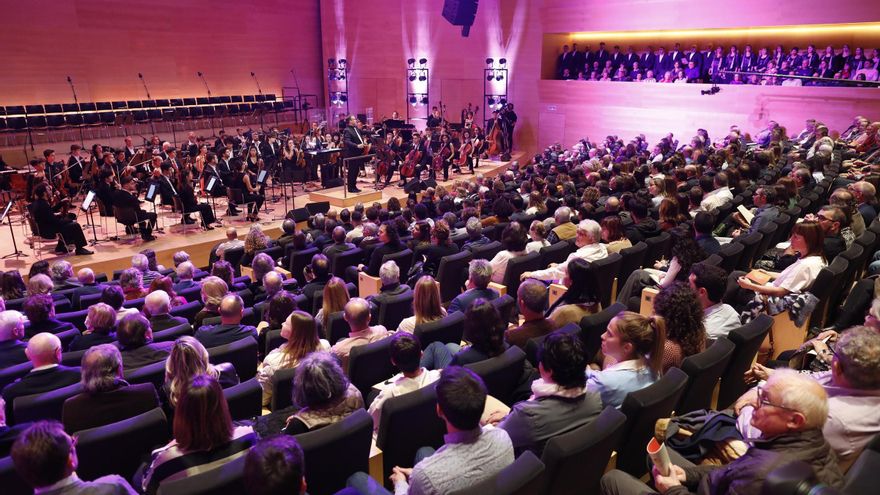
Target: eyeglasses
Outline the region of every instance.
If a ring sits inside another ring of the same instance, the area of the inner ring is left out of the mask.
[[[778,404],[773,403],[768,400],[766,393],[762,387],[757,387],[757,407],[760,408],[766,406],[774,407],[785,410],[793,412],[801,412],[797,410],[786,406]]]

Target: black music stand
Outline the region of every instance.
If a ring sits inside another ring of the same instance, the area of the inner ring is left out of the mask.
[[[89,190],[82,202],[80,209],[85,212],[87,216],[88,221],[91,225],[93,233],[93,240],[88,243],[93,246],[98,244],[103,241],[97,238],[96,231],[96,226],[92,214],[91,207],[96,196],[95,190]]]
[[[157,185],[155,182],[151,182],[148,187],[147,191],[145,195],[144,201],[151,203],[153,208],[153,212],[157,217],[157,223],[156,227],[155,232],[160,233],[164,233],[164,228],[160,225],[158,221],[159,215],[158,215],[155,203],[157,195],[159,194],[159,190]]]
[[[8,220],[8,223],[12,240],[14,251],[13,253],[3,256],[2,259],[15,258],[26,257],[26,255],[22,252],[17,249],[17,244],[12,223],[11,216]],[[8,216],[14,201],[11,199],[0,216],[0,223],[7,219]]]
[[[215,200],[213,192],[216,187],[217,183],[217,176],[212,175],[209,180],[205,187],[205,191],[210,198],[211,202],[212,212],[215,212],[215,218],[216,216],[216,209]]]

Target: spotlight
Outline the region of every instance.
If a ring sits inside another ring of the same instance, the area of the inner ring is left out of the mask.
[[[328,75],[328,79],[331,80],[335,80],[337,79],[335,73],[331,72]]]
[[[423,72],[418,78],[420,82],[423,82],[427,80],[427,78],[425,74]]]
[[[416,80],[416,76],[415,73],[410,73],[409,77],[409,81],[414,81]]]
[[[428,97],[427,96],[423,96],[421,100],[421,103],[424,105],[428,105],[429,101]]]
[[[339,65],[344,67],[345,66],[347,65],[347,60],[345,59],[339,59],[338,62]]]
[[[409,99],[409,103],[410,103],[414,105],[418,102],[416,101],[418,101],[416,96],[415,95],[411,95]]]
[[[497,80],[495,81],[499,81],[503,80],[504,77],[502,73],[498,73],[498,74],[495,79]]]
[[[486,77],[487,81],[492,81],[494,77],[493,73],[492,72],[488,72]]]
[[[333,66],[335,65],[335,59],[331,58],[329,58],[328,61],[328,66],[332,67]]]
[[[407,60],[407,64],[411,67],[415,64],[415,60],[414,58],[410,58]]]
[[[347,96],[345,94],[341,94],[339,97],[339,101],[342,102],[347,102]]]
[[[425,65],[427,64],[427,60],[426,58],[422,58],[419,60],[419,64],[421,65]]]
[[[344,80],[346,78],[345,75],[344,70],[337,75],[337,79],[342,80]]]
[[[507,61],[506,58],[501,58],[500,60],[499,58],[499,63],[502,65],[506,65]]]
[[[495,100],[494,97],[489,97],[487,101],[490,106],[495,104]]]
[[[494,60],[493,58],[487,58],[486,60],[486,64],[490,66],[493,64]]]
[[[499,102],[500,106],[501,104],[502,106],[507,104],[507,100],[505,98],[501,98]]]

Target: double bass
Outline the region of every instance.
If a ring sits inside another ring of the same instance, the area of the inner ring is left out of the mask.
[[[500,155],[504,150],[503,133],[501,129],[501,121],[499,117],[496,117],[493,121],[493,126],[486,140],[488,144],[487,154],[492,155]]]

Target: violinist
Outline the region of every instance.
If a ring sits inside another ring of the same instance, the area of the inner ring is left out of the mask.
[[[40,183],[35,188],[33,192],[35,198],[29,208],[40,237],[50,239],[60,233],[63,238],[56,246],[55,253],[63,255],[68,253],[64,240],[65,241],[76,246],[76,255],[89,255],[94,253],[84,247],[87,243],[81,227],[77,222],[74,215],[56,215],[55,211],[61,207],[53,207],[50,203],[50,193],[48,184]]]
[[[134,156],[137,152],[133,145],[132,139],[129,135],[124,138],[124,145],[123,149],[125,162],[128,163]]]
[[[35,158],[30,161],[30,166],[35,170],[27,177],[26,192],[26,199],[29,201],[33,201],[36,199],[35,192],[38,186],[45,183],[49,189],[50,196],[53,196],[53,189],[49,182],[46,172],[46,162],[45,158]]]
[[[82,147],[77,144],[72,144],[70,147],[70,156],[67,163],[67,168],[68,182],[78,188],[82,185],[85,168],[85,161],[81,154],[82,152]]]
[[[229,146],[222,149],[219,160],[216,167],[219,175],[223,183],[227,185],[229,184],[232,176],[236,169],[236,164],[237,160],[232,159],[232,147]]]
[[[146,211],[141,208],[139,200],[137,196],[136,185],[133,179],[129,176],[124,176],[119,180],[120,188],[113,192],[112,201],[112,206],[122,209],[129,209],[134,211],[137,219],[141,237],[143,241],[151,241],[156,239],[152,234],[152,230],[155,228],[157,219],[156,213]]]
[[[444,176],[444,181],[449,181],[449,168],[451,164],[451,160],[454,153],[454,145],[451,143],[449,135],[445,133],[441,135],[440,142],[440,146],[438,150],[434,155],[435,162],[439,161],[439,163],[442,168]],[[436,173],[436,164],[432,169],[432,174]]]
[[[118,187],[115,177],[112,172],[105,170],[100,172],[97,177],[97,184],[95,190],[95,194],[103,213],[110,214],[112,215],[113,211],[113,197]]]
[[[173,168],[170,162],[166,161],[161,164],[160,174],[157,180],[162,205],[169,205],[173,207],[174,204],[173,199],[177,194],[178,185],[175,177],[178,172]]]
[[[175,173],[179,173],[180,165],[178,159],[178,152],[176,148],[172,147],[168,147],[165,151],[167,157],[165,163],[169,165],[173,169]]]
[[[45,166],[45,173],[48,179],[56,190],[66,195],[72,196],[78,191],[78,187],[70,191],[66,179],[66,168],[64,162],[58,161],[56,159],[55,151],[51,149],[45,149],[43,154],[46,161]]]
[[[249,221],[255,222],[259,221],[258,213],[260,208],[265,200],[256,183],[255,174],[251,174],[246,164],[243,162],[238,164],[238,167],[232,175],[229,187],[242,191],[243,202],[247,203],[248,211],[246,218]]]
[[[199,212],[202,223],[202,227],[206,230],[213,230],[212,224],[216,222],[213,210],[209,204],[198,202],[196,198],[194,189],[192,185],[193,181],[191,169],[185,169],[181,171],[179,182],[180,186],[178,190],[183,208],[183,220],[185,224],[192,224],[196,221],[190,217],[190,213]],[[216,158],[215,154],[210,154]]]

